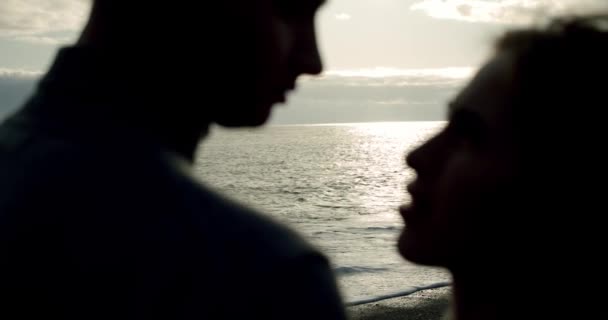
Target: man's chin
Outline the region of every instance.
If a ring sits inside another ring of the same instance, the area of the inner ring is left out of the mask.
[[[252,113],[244,113],[246,112],[239,113],[236,111],[232,114],[227,114],[217,118],[215,122],[219,125],[226,127],[256,127],[261,126],[267,123],[270,117],[271,113],[271,109],[270,108],[263,110],[258,110],[258,112]]]

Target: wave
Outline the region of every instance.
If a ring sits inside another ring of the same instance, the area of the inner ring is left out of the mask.
[[[369,227],[365,228],[365,230],[374,231],[388,231],[401,230],[402,228],[403,227],[393,226],[389,226],[385,227]]]
[[[352,205],[346,205],[328,204],[313,204],[317,207],[323,208],[338,209],[351,209],[360,208],[360,206]]]
[[[376,302],[388,299],[400,297],[407,296],[420,291],[439,288],[450,286],[452,282],[440,282],[434,283],[429,285],[412,287],[410,289],[385,295],[376,296],[348,302],[345,303],[346,306],[353,306],[370,303]]]
[[[387,268],[377,268],[371,267],[353,266],[349,267],[345,266],[344,267],[340,267],[334,268],[334,272],[338,275],[340,276],[344,276],[362,273],[379,273],[390,270]]]

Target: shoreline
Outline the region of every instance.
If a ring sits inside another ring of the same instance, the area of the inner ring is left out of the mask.
[[[449,298],[451,294],[451,287],[443,287],[443,288],[423,290],[407,296],[392,298],[376,302],[353,306],[350,306],[346,308],[350,318],[348,319],[357,320],[441,320],[447,309],[449,304]]]

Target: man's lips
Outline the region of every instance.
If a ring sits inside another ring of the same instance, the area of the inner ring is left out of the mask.
[[[273,98],[274,102],[283,103],[285,103],[287,99],[287,96],[289,92],[295,90],[295,83],[291,83],[287,85],[282,87],[281,87],[276,90]]]

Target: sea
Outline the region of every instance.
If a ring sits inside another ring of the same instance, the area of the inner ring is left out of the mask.
[[[353,302],[376,298],[449,281],[449,275],[444,269],[419,266],[402,259],[396,249],[396,240],[404,225],[397,211],[398,206],[409,202],[409,197],[405,189],[406,183],[414,177],[414,172],[405,165],[405,155],[441,129],[446,122],[377,122],[373,123],[322,124],[312,125],[276,125],[247,129],[228,129],[214,127],[201,145],[196,164],[196,173],[206,184],[233,199],[255,208],[294,229],[325,253],[330,260],[345,301]]]

